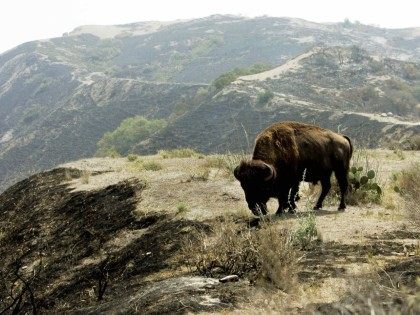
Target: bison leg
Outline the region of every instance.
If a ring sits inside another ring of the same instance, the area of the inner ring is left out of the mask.
[[[267,214],[267,207],[266,203],[262,202],[259,202],[254,205],[249,207],[254,215],[258,216],[262,216]]]
[[[286,190],[285,192],[283,192],[279,193],[277,197],[279,206],[278,207],[278,211],[277,209],[276,215],[281,215],[285,212],[283,211],[288,208],[288,194]]]
[[[276,214],[278,215],[282,215],[286,209],[287,209],[289,213],[295,213],[294,209],[296,208],[295,199],[296,201],[296,196],[298,193],[299,188],[299,184],[295,185],[293,185],[291,189],[280,192],[277,197],[279,205]]]
[[[336,171],[335,174],[338,183],[340,188],[341,197],[340,200],[340,204],[338,210],[344,210],[346,207],[345,201],[345,197],[348,187],[347,171],[346,170],[342,170],[340,171]]]
[[[318,210],[323,208],[322,207],[323,202],[331,187],[330,176],[332,174],[329,174],[329,176],[325,176],[325,177],[321,179],[321,183],[322,189],[321,193],[315,207],[314,206],[314,210]]]

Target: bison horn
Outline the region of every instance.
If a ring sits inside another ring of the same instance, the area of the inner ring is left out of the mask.
[[[237,180],[240,180],[240,173],[239,175],[240,169],[240,165],[238,166],[234,169],[234,175]]]
[[[276,172],[273,166],[269,164],[265,163],[264,164],[270,171],[268,175],[264,178],[264,181],[269,181],[275,178],[276,176]]]

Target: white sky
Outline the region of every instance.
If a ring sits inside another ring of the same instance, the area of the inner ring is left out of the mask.
[[[391,28],[420,27],[420,0],[414,0],[303,0],[198,0],[73,0],[1,0],[0,7],[0,53],[21,43],[33,40],[60,36],[80,25],[93,24],[121,24],[149,20],[165,20],[185,19],[202,17],[214,14],[229,14],[242,15],[251,17],[265,15],[281,17],[295,17],[317,22],[338,22],[348,18],[352,21],[357,20],[365,24],[372,24]]]

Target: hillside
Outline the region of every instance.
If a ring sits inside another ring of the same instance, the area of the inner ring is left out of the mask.
[[[202,152],[250,151],[256,134],[271,123],[283,120],[294,120],[313,123],[334,130],[348,134],[358,144],[368,147],[387,146],[394,141],[407,145],[413,137],[420,133],[418,98],[417,91],[419,87],[420,71],[419,64],[402,62],[394,60],[374,58],[356,47],[345,48],[341,47],[315,47],[280,66],[262,73],[240,77],[217,93],[210,99],[190,111],[159,133],[135,147],[134,151],[142,154],[154,152],[160,148],[192,147]],[[264,93],[269,93],[269,98],[263,99]]]
[[[125,118],[141,115],[149,119],[165,119],[169,125],[166,129],[133,148],[134,152],[153,153],[160,148],[181,146],[192,147],[203,152],[218,152],[247,149],[248,143],[244,136],[244,129],[250,139],[260,130],[273,121],[290,119],[312,121],[334,129],[338,126],[359,141],[363,139],[366,145],[377,146],[391,139],[403,142],[418,132],[418,70],[420,37],[418,28],[393,30],[352,23],[320,24],[297,19],[263,17],[250,19],[241,17],[218,15],[200,19],[164,23],[158,22],[144,22],[113,26],[82,26],[61,37],[23,44],[0,55],[0,190],[36,171],[43,170],[63,162],[94,155],[98,142],[106,132],[114,131]],[[297,61],[302,64],[297,71],[282,71],[280,77],[267,80],[241,79],[219,91],[208,85],[221,74],[237,67],[247,67],[260,62],[276,70]],[[273,92],[275,97],[266,104],[255,106],[259,94],[265,90]],[[391,111],[395,117],[383,119],[372,115]],[[317,47],[327,47],[307,58],[301,57]],[[353,59],[345,57],[358,47],[362,47]],[[339,52],[338,46],[344,46],[341,56]],[[371,137],[366,141],[366,132]]]
[[[388,187],[392,174],[408,168],[420,158],[419,152],[397,152],[376,150],[371,152],[356,151],[352,164],[369,162],[376,166],[377,179],[385,193],[379,204],[359,200],[344,212],[336,212],[337,200],[334,196],[327,199],[325,208],[312,214],[308,210],[316,197],[310,187],[303,185],[297,215],[286,214],[280,218],[270,215],[265,219],[254,218],[246,207],[242,190],[228,170],[240,160],[238,156],[204,156],[191,152],[183,158],[178,157],[183,152],[167,151],[155,156],[141,156],[126,158],[98,158],[75,161],[27,178],[6,190],[0,197],[0,273],[2,288],[0,292],[0,311],[54,313],[85,314],[107,313],[140,314],[185,314],[203,311],[252,314],[259,312],[320,314],[393,313],[413,314],[418,312],[419,287],[415,279],[419,277],[419,232],[411,217],[419,209],[407,208],[405,199]],[[232,273],[239,274],[239,282],[221,283],[219,279]],[[301,233],[312,226],[317,230],[316,235]],[[264,258],[262,263],[249,248],[258,250]],[[270,213],[274,213],[277,204],[269,202]],[[292,232],[293,247],[289,246],[288,231]],[[254,273],[260,270],[270,271],[265,274]],[[280,278],[274,277],[277,272],[282,273]]]

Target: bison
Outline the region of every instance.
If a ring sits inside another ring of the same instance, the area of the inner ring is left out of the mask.
[[[310,182],[315,184],[320,180],[322,187],[322,191],[314,208],[316,210],[322,208],[322,204],[331,187],[330,178],[333,171],[341,190],[341,198],[338,210],[346,209],[345,196],[348,186],[348,171],[353,149],[352,143],[348,137],[314,125],[296,122],[279,122],[263,130],[256,138],[252,159],[248,161],[243,161],[234,169],[234,175],[239,181],[244,191],[246,200],[251,211],[256,215],[267,215],[267,202],[271,197],[278,198],[279,207],[276,214],[282,214],[286,208],[293,213],[296,207],[295,202],[298,195],[300,181]]]

